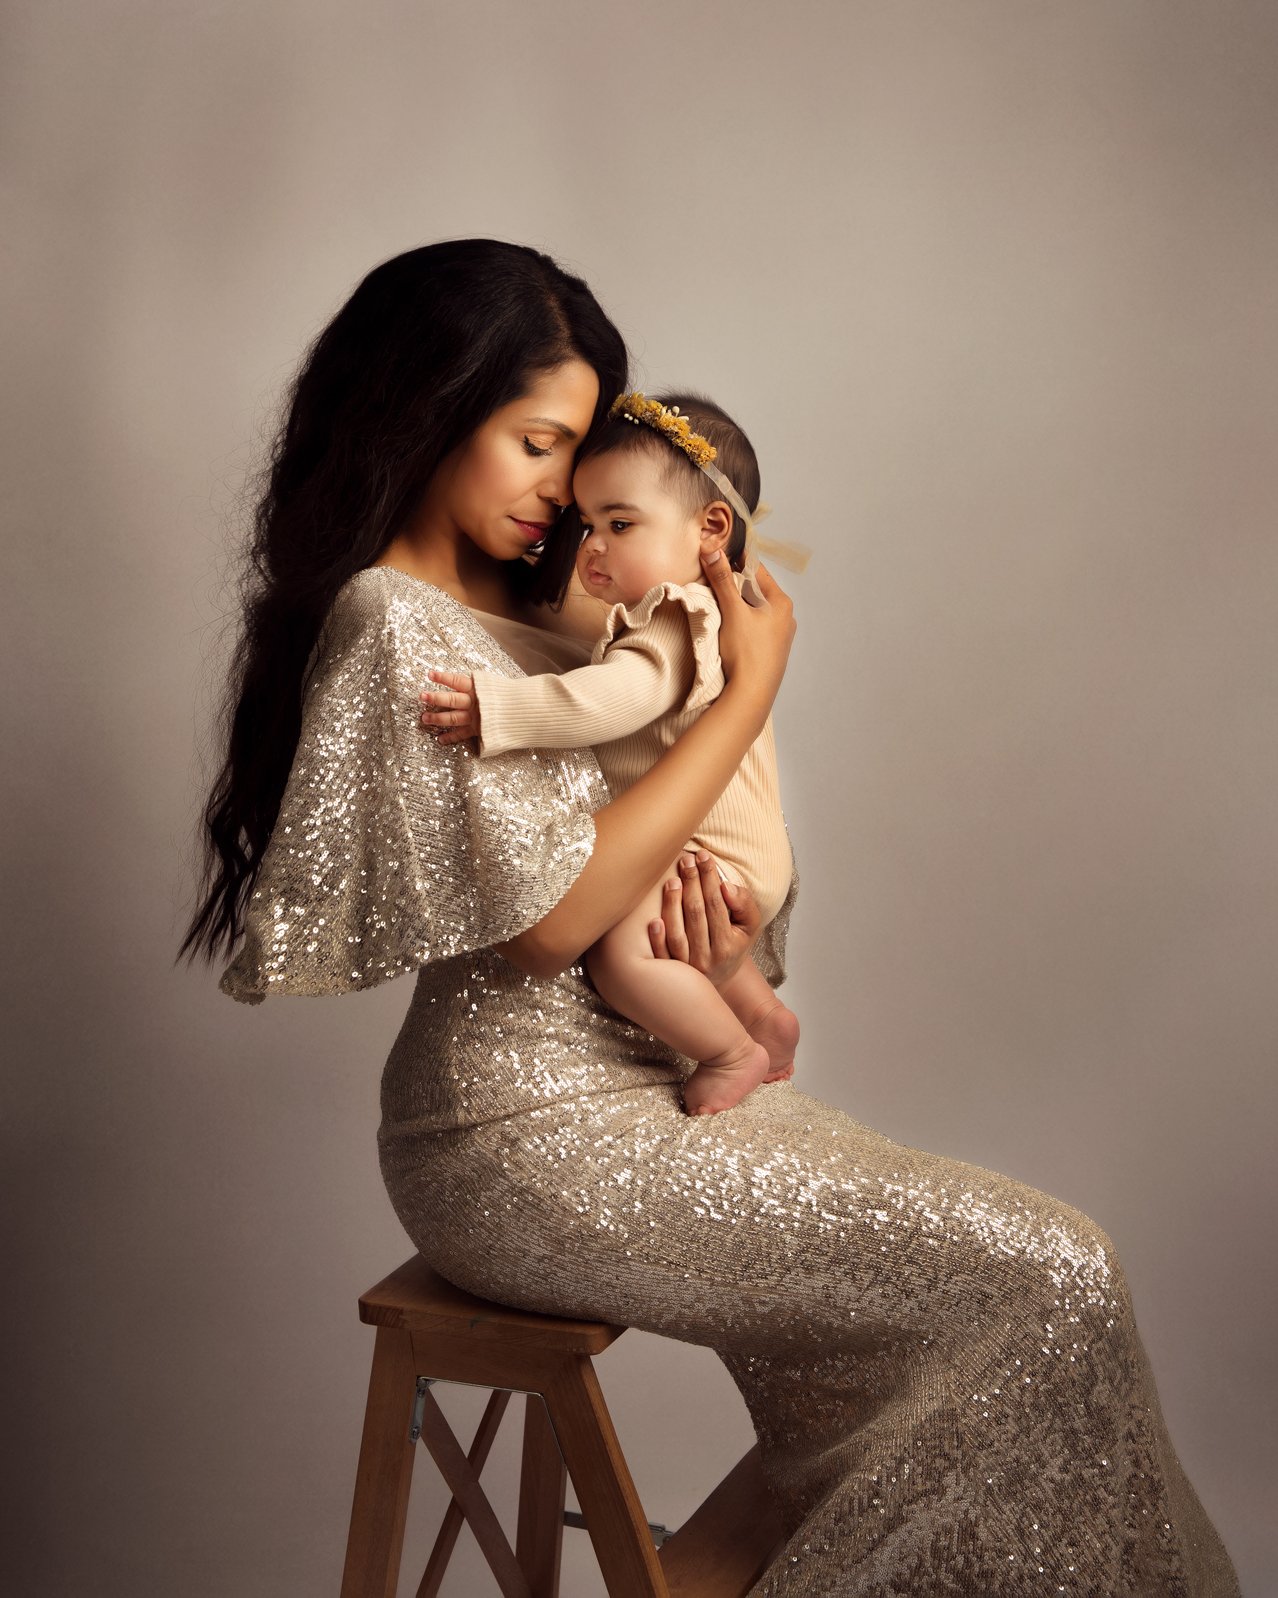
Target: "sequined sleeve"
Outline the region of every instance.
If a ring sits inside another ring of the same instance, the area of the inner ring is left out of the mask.
[[[244,942],[219,982],[222,991],[243,1002],[257,1003],[269,993],[316,995],[368,988],[434,960],[491,946],[527,930],[554,907],[587,862],[594,844],[593,813],[609,796],[592,756],[574,751],[525,751],[481,761],[469,745],[440,746],[420,725],[418,696],[432,667],[463,671],[520,670],[462,606],[435,588],[385,568],[369,568],[343,587],[328,618],[305,700],[301,735],[280,810],[247,911]]]

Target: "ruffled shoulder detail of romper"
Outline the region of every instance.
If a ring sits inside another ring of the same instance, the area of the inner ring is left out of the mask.
[[[592,656],[592,664],[598,664],[610,646],[624,634],[635,635],[650,627],[659,611],[673,604],[681,608],[686,616],[694,663],[693,683],[681,710],[699,711],[715,701],[726,685],[717,645],[722,615],[710,586],[701,583],[681,584],[667,582],[653,587],[634,605],[616,604],[610,610]],[[738,587],[743,579],[737,575]]]
[[[254,1004],[271,994],[318,995],[365,989],[434,961],[501,943],[536,923],[562,898],[594,850],[593,812],[609,799],[606,786],[590,751],[518,751],[482,761],[468,744],[440,745],[420,723],[419,695],[432,668],[521,675],[520,668],[460,602],[433,586],[387,566],[357,572],[338,592],[320,635],[304,699],[302,728],[284,796],[247,909],[243,943],[219,981],[224,994]]]

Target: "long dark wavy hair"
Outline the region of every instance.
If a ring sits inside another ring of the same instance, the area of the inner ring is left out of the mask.
[[[213,959],[234,946],[285,788],[300,733],[306,672],[323,621],[337,592],[353,574],[371,564],[408,523],[440,463],[498,409],[524,394],[538,375],[578,356],[593,367],[601,385],[593,426],[601,424],[612,398],[626,386],[626,344],[583,281],[532,248],[480,238],[438,243],[402,253],[371,271],[309,349],[290,392],[286,416],[274,445],[248,548],[242,585],[243,624],[222,712],[226,754],[204,811],[202,897],[176,957]],[[576,529],[563,516],[547,535],[539,559],[512,563],[512,580],[529,602],[561,603],[574,562]]]

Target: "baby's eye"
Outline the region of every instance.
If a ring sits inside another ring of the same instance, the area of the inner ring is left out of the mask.
[[[610,530],[615,533],[619,533],[623,532],[631,525],[628,521],[617,519],[609,522]]]
[[[533,443],[526,434],[523,438],[523,445],[526,451],[530,456],[541,457],[548,456],[552,451],[552,446],[540,447]]]

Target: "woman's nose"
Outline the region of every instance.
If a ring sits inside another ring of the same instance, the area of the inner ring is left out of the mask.
[[[558,509],[562,509],[571,499],[571,462],[556,470],[552,469],[543,481],[541,495]]]

